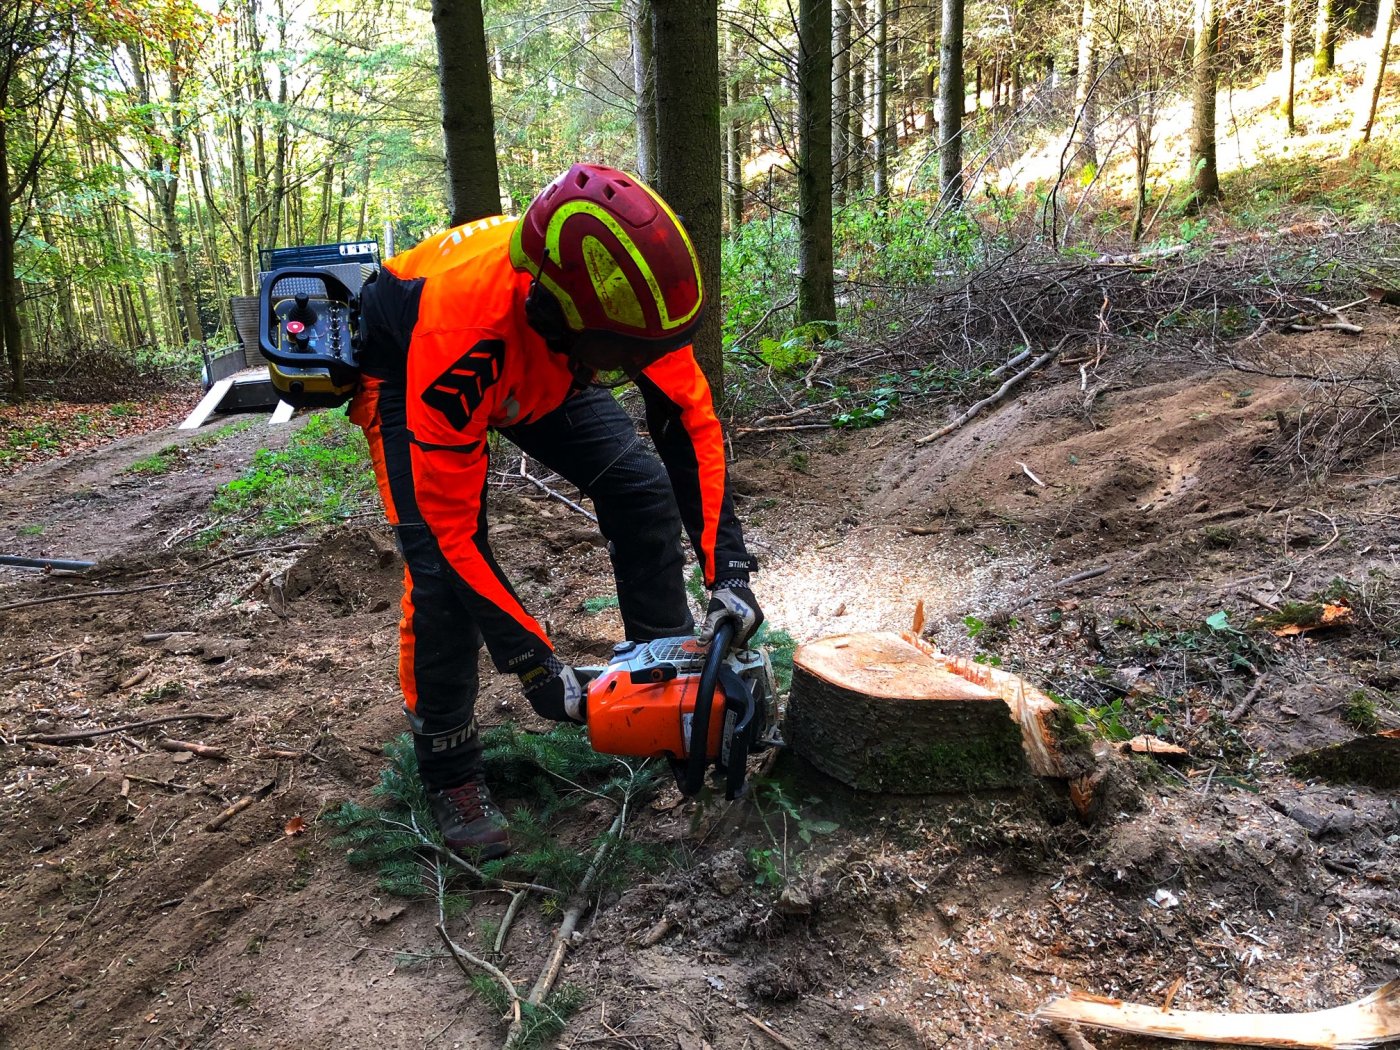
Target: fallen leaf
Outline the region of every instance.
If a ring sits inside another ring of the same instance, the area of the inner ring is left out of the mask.
[[[302,816],[295,816],[288,820],[284,828],[284,834],[288,836],[296,836],[305,832],[306,828],[306,822]]]

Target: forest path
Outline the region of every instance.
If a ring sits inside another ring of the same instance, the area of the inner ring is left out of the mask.
[[[1180,975],[1179,1005],[1227,1009],[1313,1009],[1347,1001],[1396,973],[1400,923],[1400,817],[1386,792],[1297,781],[1280,763],[1295,750],[1356,735],[1343,718],[1354,693],[1370,696],[1382,724],[1397,725],[1393,582],[1400,543],[1389,446],[1364,447],[1323,487],[1292,481],[1276,415],[1318,394],[1314,387],[1187,360],[1113,362],[1090,406],[1073,369],[1045,374],[1026,395],[936,444],[912,444],[947,418],[944,409],[865,431],[819,436],[753,435],[735,444],[739,507],[763,567],[755,584],[772,622],[798,637],[908,625],[920,600],[940,645],[1003,660],[1109,722],[1147,722],[1192,746],[1190,772],[1142,770],[1094,828],[1064,821],[1053,798],[859,798],[789,763],[779,782],[805,816],[841,825],[806,848],[775,807],[697,842],[690,807],[669,790],[634,816],[634,835],[678,849],[676,865],[603,897],[563,975],[588,1000],[559,1041],[736,1050],[767,1040],[744,1015],[758,1015],[797,1047],[1055,1047],[1029,1013],[1066,984],[1155,1002]],[[0,571],[0,604],[95,587],[177,586],[0,612],[0,733],[30,734],[198,712],[230,716],[223,722],[177,722],[67,746],[0,746],[0,936],[0,1042],[13,1046],[496,1047],[504,1029],[439,953],[432,907],[385,896],[314,818],[347,798],[365,799],[383,764],[381,744],[402,730],[395,682],[398,567],[386,529],[368,519],[311,538],[309,547],[227,560],[163,542],[198,519],[219,485],[288,433],[256,424],[186,453],[153,481],[125,469],[178,441],[169,431],[132,438],[0,481],[0,541],[22,552],[103,558],[100,584]],[[492,542],[531,608],[550,609],[553,638],[574,659],[598,654],[618,633],[615,611],[587,612],[584,601],[610,593],[606,553],[584,518],[531,490],[493,491]],[[1284,640],[1244,629],[1258,609],[1237,591],[1280,603],[1320,595],[1338,578],[1353,581],[1356,629]],[[519,981],[535,973],[556,920],[527,908],[499,962]],[[478,710],[483,723],[532,719],[510,683],[488,674]],[[463,944],[481,946],[505,904],[485,899],[461,920]],[[1400,357],[1400,323],[1375,314],[1362,353]],[[1224,719],[1253,683],[1234,658],[1267,662],[1268,679],[1237,723]],[[759,884],[752,850],[788,867],[793,897]],[[162,734],[224,747],[222,763],[160,749]],[[216,813],[248,794],[260,799],[218,831],[206,829]],[[1226,608],[1240,636],[1210,632],[1204,620]],[[1037,595],[1008,624],[985,626],[992,613]],[[1095,1035],[1100,1050],[1146,1048],[1141,1040]],[[639,941],[662,917],[676,932],[649,947]],[[1095,579],[1055,590],[1055,581],[1104,565]],[[581,844],[601,828],[560,828]]]

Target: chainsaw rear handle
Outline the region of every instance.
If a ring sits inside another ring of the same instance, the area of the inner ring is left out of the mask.
[[[718,625],[712,638],[698,687],[692,721],[689,750],[684,779],[680,786],[684,795],[693,796],[701,790],[709,761],[708,750],[709,730],[714,704],[714,696],[729,647],[733,640],[736,628],[733,622],[727,619]]]
[[[273,271],[264,279],[259,295],[259,348],[264,358],[286,368],[303,369],[310,367],[326,367],[337,382],[353,381],[355,372],[354,352],[358,347],[358,333],[352,329],[350,343],[341,354],[296,351],[291,353],[273,342],[270,335],[271,323],[276,314],[273,307],[274,293],[278,285],[285,279],[308,279],[323,282],[327,299],[344,303],[352,322],[357,320],[359,299],[340,278],[323,270],[290,267]]]

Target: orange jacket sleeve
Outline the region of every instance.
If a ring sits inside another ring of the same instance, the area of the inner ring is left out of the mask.
[[[710,388],[689,346],[665,356],[644,370],[636,382],[644,397],[649,431],[668,472],[685,527],[701,565],[707,586],[721,580],[747,579],[757,565],[744,546],[742,528],[735,513],[727,473],[723,431],[714,410]]]

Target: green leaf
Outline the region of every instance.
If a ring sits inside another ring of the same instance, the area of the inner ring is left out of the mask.
[[[1206,619],[1206,625],[1216,631],[1226,631],[1232,629],[1229,623],[1227,612],[1222,610],[1215,613]]]

